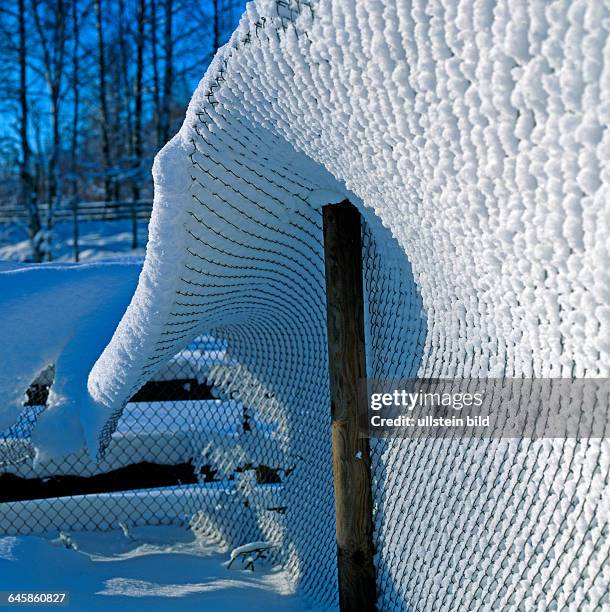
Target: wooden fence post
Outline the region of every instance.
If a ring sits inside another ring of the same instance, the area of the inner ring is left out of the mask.
[[[138,241],[137,210],[137,202],[134,200],[132,200],[131,205],[131,214],[132,236],[132,243],[131,248],[134,249],[138,248]]]
[[[324,206],[323,213],[327,307],[327,325],[332,427],[332,440],[340,610],[344,612],[359,611],[366,612],[376,610],[376,587],[374,563],[371,474],[369,439],[360,434],[362,426],[367,422],[368,405],[359,390],[359,384],[366,376],[362,266],[361,221],[359,211],[346,201],[339,204]]]
[[[74,261],[79,262],[80,253],[79,248],[79,229],[78,210],[79,206],[78,201],[75,197],[72,203],[73,223],[73,237]]]

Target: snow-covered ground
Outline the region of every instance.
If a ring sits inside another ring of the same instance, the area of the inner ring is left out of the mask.
[[[68,591],[70,599],[70,609],[89,612],[112,609],[128,612],[137,610],[160,611],[222,610],[226,612],[236,611],[305,610],[298,597],[291,593],[285,573],[257,562],[254,572],[226,566],[230,558],[229,551],[221,551],[213,544],[198,539],[186,527],[158,527],[143,527],[107,532],[84,532],[43,537],[25,536],[0,538],[0,591]]]
[[[138,221],[138,238],[139,248],[135,250],[131,248],[132,243],[131,220],[105,221],[80,222],[79,227],[79,239],[80,261],[87,261],[120,257],[128,255],[143,255],[147,238],[148,223],[144,221]],[[27,230],[24,226],[16,224],[8,224],[0,226],[0,260],[21,261],[27,261],[31,253],[30,245],[27,236]],[[74,261],[73,238],[73,225],[69,223],[59,223],[54,226],[52,242],[53,258],[56,261]]]
[[[60,263],[30,264],[4,264],[0,269],[0,295],[1,303],[0,334],[3,352],[0,370],[0,430],[12,426],[21,410],[24,393],[35,378],[50,365],[55,365],[55,381],[49,396],[48,408],[39,421],[33,437],[40,434],[38,452],[44,445],[52,456],[83,449],[82,419],[95,418],[87,391],[87,378],[91,367],[110,338],[132,295],[140,272],[141,262],[139,258],[124,258],[120,261],[79,264]]]

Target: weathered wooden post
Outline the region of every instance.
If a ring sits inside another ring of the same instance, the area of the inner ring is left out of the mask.
[[[359,384],[366,374],[362,269],[361,221],[358,210],[348,200],[339,204],[324,206],[323,217],[327,301],[327,322],[332,430],[332,439],[340,609],[344,612],[359,611],[371,611],[376,609],[376,590],[373,539],[371,470],[368,438],[361,435],[361,428],[367,421],[367,401],[359,391]]]

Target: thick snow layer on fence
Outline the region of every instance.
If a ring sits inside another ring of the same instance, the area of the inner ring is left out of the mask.
[[[346,2],[253,2],[229,44],[221,51],[193,97],[183,129],[155,160],[156,189],[148,255],[135,299],[90,377],[90,392],[113,413],[166,357],[197,332],[209,331],[228,340],[228,350],[247,374],[240,392],[250,398],[261,389],[275,398],[270,410],[283,418],[285,441],[298,469],[286,481],[289,509],[283,535],[294,572],[312,596],[333,601],[335,580],[324,561],[334,556],[328,439],[320,205],[348,197],[360,207],[370,233],[365,239],[365,271],[368,296],[369,368],[377,376],[607,376],[610,372],[608,289],[609,152],[608,6],[587,2]],[[607,507],[608,443],[477,441],[393,441],[374,444],[379,588],[384,605],[500,607],[597,606],[603,601],[608,568]]]
[[[154,161],[155,197],[146,259],[134,299],[88,379],[100,416],[85,423],[88,444],[108,442],[124,403],[161,365],[199,332],[223,339],[238,368],[216,371],[218,388],[229,388],[279,422],[278,439],[286,460],[285,509],[272,515],[247,509],[258,530],[247,538],[282,541],[281,555],[310,598],[333,603],[336,599],[320,206],[347,197],[359,207],[366,223],[364,261],[370,372],[377,377],[609,376],[610,336],[608,227],[610,222],[610,97],[609,8],[605,2],[525,0],[437,1],[253,1],[229,43],[220,51],[194,95],[182,129]],[[609,441],[391,440],[373,444],[377,566],[381,608],[600,609],[608,604],[608,485]],[[267,464],[276,465],[279,457],[270,451]]]

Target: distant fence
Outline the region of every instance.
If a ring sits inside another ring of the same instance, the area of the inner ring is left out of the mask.
[[[125,200],[108,202],[102,201],[80,202],[73,206],[62,205],[62,207],[53,209],[52,214],[55,223],[70,222],[76,217],[78,222],[89,221],[115,221],[132,219],[135,215],[136,219],[149,220],[152,209],[152,200]],[[0,207],[0,223],[9,223],[17,221],[27,221],[29,217],[28,211],[23,207]],[[49,212],[49,207],[47,203],[37,205],[43,221],[47,219]]]

